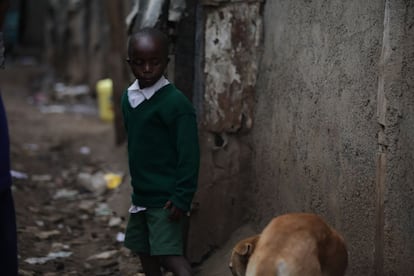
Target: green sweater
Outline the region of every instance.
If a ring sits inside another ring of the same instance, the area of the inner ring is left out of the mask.
[[[124,122],[128,137],[128,150],[129,166],[131,177],[131,184],[133,188],[132,203],[136,206],[162,208],[169,199],[175,206],[185,211],[189,210],[193,196],[196,190],[199,166],[199,150],[197,124],[194,108],[188,99],[172,84],[168,84],[155,93],[150,99],[133,108],[129,104],[127,92],[125,91],[122,98],[122,110],[124,118]]]

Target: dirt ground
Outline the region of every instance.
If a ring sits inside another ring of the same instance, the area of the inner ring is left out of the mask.
[[[125,228],[129,196],[128,175],[125,145],[115,147],[112,123],[100,121],[95,101],[92,97],[70,97],[60,101],[41,84],[46,72],[42,67],[34,65],[28,66],[17,63],[8,66],[7,70],[1,72],[0,81],[3,98],[7,109],[10,133],[12,169],[15,173],[13,191],[15,201],[17,221],[20,275],[142,275],[138,258],[122,246],[122,234]],[[231,240],[219,252],[204,264],[194,268],[198,276],[230,275],[227,265],[230,249],[235,240]],[[122,184],[115,189],[109,189],[91,185],[93,180],[109,173],[124,175]],[[245,236],[251,232],[248,230],[241,230],[238,235]]]

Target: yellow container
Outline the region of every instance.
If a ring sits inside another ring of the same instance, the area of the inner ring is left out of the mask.
[[[107,122],[112,122],[114,118],[114,114],[112,97],[113,91],[113,83],[111,79],[102,79],[104,80],[99,80],[96,85],[99,113],[100,119]]]

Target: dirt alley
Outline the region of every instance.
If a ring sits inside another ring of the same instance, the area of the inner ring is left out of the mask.
[[[0,73],[0,86],[8,115],[11,144],[11,152],[12,170],[26,175],[13,177],[13,190],[17,221],[20,275],[139,275],[139,260],[130,254],[117,239],[117,235],[123,232],[125,225],[125,218],[121,218],[105,204],[118,191],[109,189],[97,193],[78,183],[79,175],[90,175],[110,173],[127,174],[125,146],[115,147],[112,124],[103,122],[92,112],[96,106],[93,100],[81,101],[82,105],[78,112],[54,112],[50,109],[40,109],[57,103],[50,100],[36,83],[43,77],[44,70],[37,66],[8,65],[7,69]],[[130,199],[125,198],[121,205]],[[121,186],[126,184],[125,178]]]

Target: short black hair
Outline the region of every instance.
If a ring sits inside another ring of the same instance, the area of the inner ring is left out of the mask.
[[[167,35],[159,29],[150,27],[145,27],[134,33],[129,36],[128,41],[128,46],[127,44],[128,50],[128,56],[130,55],[131,47],[131,42],[137,40],[138,38],[146,36],[151,37],[159,41],[163,48],[166,57],[168,57],[169,51],[169,39]]]

